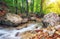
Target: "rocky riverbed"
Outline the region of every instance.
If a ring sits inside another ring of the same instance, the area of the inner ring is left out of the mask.
[[[6,28],[2,27],[0,27],[0,39],[20,39],[20,37],[17,37],[16,34],[18,33],[22,33],[30,30],[41,29],[42,28],[42,24],[41,23],[37,23],[31,22],[33,23],[29,23],[28,22],[27,27],[20,29],[18,28],[20,27],[11,27],[7,28],[6,26]]]
[[[50,26],[52,27],[52,26],[55,27],[56,26],[56,28],[59,28],[60,26],[58,27],[57,25],[60,25],[60,17],[56,14],[55,13],[50,13],[44,16],[42,19],[42,20],[38,18],[35,17],[32,17],[29,19],[28,18],[25,18],[23,19],[21,17],[15,14],[10,14],[10,13],[6,14],[4,17],[3,20],[2,19],[0,19],[0,24],[1,24],[2,21],[2,25],[0,25],[0,39],[21,39],[21,36],[18,36],[18,35],[23,33],[27,31],[32,31],[33,30],[34,31],[34,30],[41,30],[42,28],[46,28]],[[13,27],[14,25],[17,25],[16,27]],[[8,25],[8,28],[7,25]],[[4,25],[4,24],[6,24]],[[9,25],[11,25],[9,26]],[[28,21],[28,22],[27,21]],[[18,25],[17,24],[18,24]]]

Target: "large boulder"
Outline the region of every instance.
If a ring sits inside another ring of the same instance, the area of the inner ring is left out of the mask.
[[[0,19],[0,24],[8,25],[11,26],[15,26],[21,23],[22,19],[20,16],[12,13],[8,13]]]
[[[54,13],[48,13],[50,14],[46,14],[43,19],[43,24],[44,22],[45,26],[49,26],[47,25],[53,26],[57,25],[60,19],[58,15]]]

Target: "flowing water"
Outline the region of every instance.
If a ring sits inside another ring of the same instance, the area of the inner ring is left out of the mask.
[[[18,30],[17,29],[13,27],[14,28],[10,27],[12,28],[6,28],[0,27],[0,39],[20,39],[22,38],[15,35],[19,32],[20,33],[21,33],[31,30],[37,29],[41,29],[43,27],[38,23],[31,23],[26,26],[29,26]],[[36,29],[36,27],[37,27],[37,28]]]

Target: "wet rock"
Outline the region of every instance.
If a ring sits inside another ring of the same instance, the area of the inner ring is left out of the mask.
[[[20,23],[24,23],[28,22],[28,18],[23,18],[22,22]]]
[[[17,32],[15,36],[18,36],[19,34],[19,32]]]
[[[45,26],[49,26],[47,25],[53,26],[57,25],[59,21],[60,20],[58,15],[54,13],[50,13],[46,15],[45,15],[43,19],[43,22]]]
[[[0,34],[0,36],[4,35],[5,34]]]
[[[36,20],[36,17],[32,17],[29,19],[33,20]]]
[[[1,18],[3,19],[0,19],[0,24],[9,25],[9,26],[13,26],[17,25],[21,23],[22,19],[21,17],[15,14],[7,13],[6,15]]]

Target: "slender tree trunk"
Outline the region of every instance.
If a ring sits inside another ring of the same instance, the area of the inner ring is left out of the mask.
[[[27,7],[26,16],[28,16],[29,8],[28,4],[28,0],[26,0]]]
[[[42,6],[43,8],[42,4],[42,0],[41,0],[40,5],[40,13],[42,13]]]
[[[17,1],[18,0],[14,0],[16,1],[16,6],[15,4],[16,8],[16,15],[18,13],[17,10],[18,12]]]
[[[43,13],[43,1],[45,0],[41,0],[40,5],[40,16],[41,16],[45,15]]]
[[[22,2],[21,12],[23,13],[23,4],[24,0],[21,0]]]

